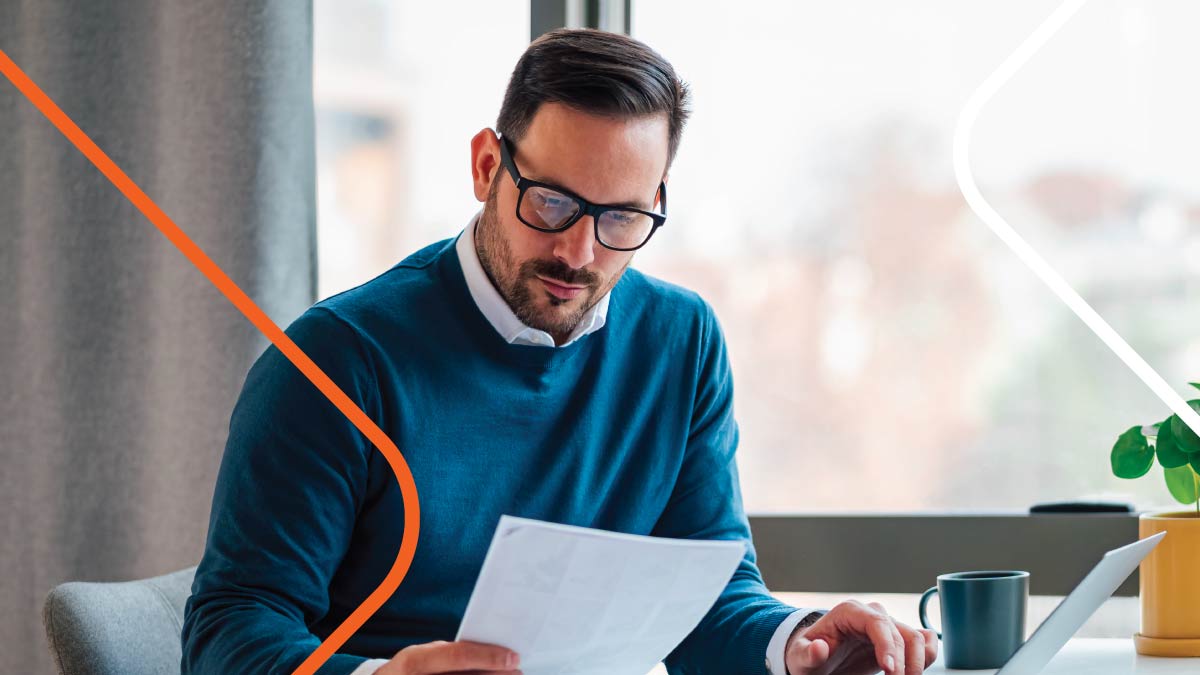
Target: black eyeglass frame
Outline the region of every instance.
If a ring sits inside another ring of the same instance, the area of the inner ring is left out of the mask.
[[[595,240],[607,249],[618,251],[633,251],[645,246],[657,230],[665,224],[667,207],[665,181],[660,182],[659,194],[662,213],[657,213],[628,206],[617,206],[594,204],[569,190],[557,185],[532,180],[521,175],[513,159],[514,151],[510,139],[500,136],[501,162],[510,175],[519,192],[516,208],[516,215],[521,222],[532,229],[549,233],[560,233],[566,231],[586,215],[592,215]],[[527,190],[532,187],[540,187],[558,192],[575,201],[580,208],[574,217],[563,226],[553,229],[541,227],[530,223],[521,216],[520,206]],[[639,245],[629,248],[622,248],[609,245],[601,239],[599,228],[600,215],[608,211],[631,211],[650,217],[653,222],[651,230]]]

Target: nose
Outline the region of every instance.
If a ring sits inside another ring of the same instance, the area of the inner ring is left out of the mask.
[[[596,245],[594,220],[592,216],[586,215],[565,231],[555,234],[554,247],[554,253],[555,257],[574,269],[580,269],[591,263],[595,259],[594,250]]]

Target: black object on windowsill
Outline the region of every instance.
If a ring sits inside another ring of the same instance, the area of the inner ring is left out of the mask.
[[[1107,513],[1122,513],[1131,514],[1135,512],[1133,505],[1126,503],[1108,502],[1068,501],[1066,502],[1053,502],[1036,504],[1030,508],[1030,514],[1084,514]]]

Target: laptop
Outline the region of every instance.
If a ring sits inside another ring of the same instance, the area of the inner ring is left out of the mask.
[[[996,675],[1032,675],[1041,671],[1088,619],[1107,599],[1167,534],[1163,532],[1105,553],[1101,560],[1077,586],[1053,611],[1026,642],[1014,653]]]

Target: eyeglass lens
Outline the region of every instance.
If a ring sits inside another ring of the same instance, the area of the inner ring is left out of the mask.
[[[532,186],[526,190],[518,207],[519,214],[525,222],[541,229],[550,230],[561,229],[574,221],[581,208],[580,203],[568,195],[540,186]],[[652,232],[654,221],[649,215],[630,210],[607,210],[602,213],[597,224],[601,244],[617,248],[632,248],[641,245]]]

